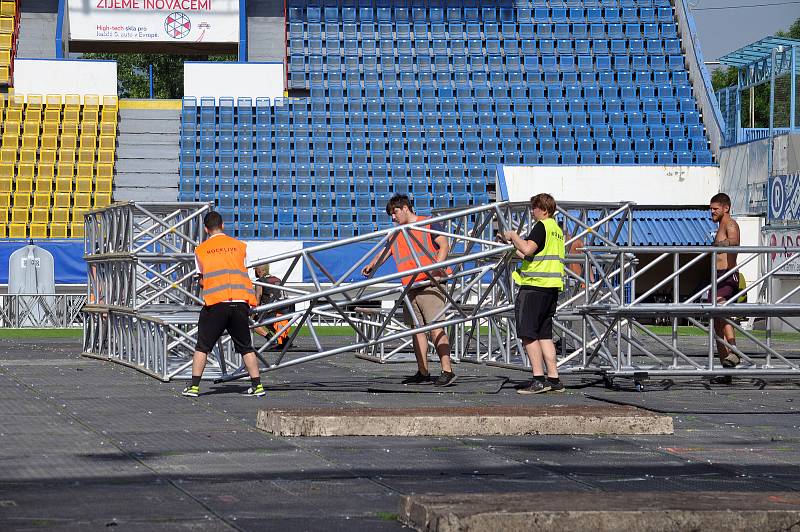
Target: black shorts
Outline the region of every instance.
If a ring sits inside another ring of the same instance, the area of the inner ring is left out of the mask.
[[[738,271],[723,280],[717,282],[717,293],[716,291],[717,298],[721,298],[727,301],[734,295],[739,292],[739,274]],[[717,271],[717,277],[718,279],[730,271],[727,269],[722,269]]]
[[[518,337],[532,340],[553,339],[553,325],[552,321],[556,311],[559,292],[556,288],[520,287],[515,307],[516,332]]]
[[[236,351],[241,354],[246,354],[255,351],[252,344],[252,338],[248,320],[250,308],[248,304],[243,302],[224,302],[209,306],[204,306],[200,313],[198,321],[198,338],[195,351],[210,353],[225,330],[230,334]]]

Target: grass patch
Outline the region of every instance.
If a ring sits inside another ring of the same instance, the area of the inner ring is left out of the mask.
[[[385,521],[397,521],[398,519],[398,514],[391,512],[380,511],[375,514],[380,520]]]
[[[84,331],[80,328],[51,328],[47,329],[31,328],[4,328],[0,330],[0,339],[25,339],[48,338],[81,338]]]

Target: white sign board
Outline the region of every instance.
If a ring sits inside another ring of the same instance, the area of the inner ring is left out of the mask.
[[[234,63],[212,62],[184,62],[184,96],[193,96],[197,98],[213,96],[217,98],[224,96],[236,98],[243,97],[251,97],[254,104],[257,97],[268,97],[272,100],[284,96],[284,72],[282,63]]]
[[[112,95],[117,95],[117,61],[71,60],[62,59],[58,60],[23,59],[17,58],[14,62],[14,83],[15,93],[24,95],[33,94],[39,95],[56,94],[77,94],[83,96],[88,94],[101,96]]]
[[[239,41],[239,0],[68,0],[69,39],[76,41],[136,42],[208,43],[233,43]]]
[[[789,247],[800,247],[800,229],[782,230],[770,230],[768,229],[764,231],[764,246],[780,248]],[[794,256],[794,259],[775,273],[780,274],[800,275],[800,254],[794,254],[779,250],[768,255],[768,267],[771,269]]]

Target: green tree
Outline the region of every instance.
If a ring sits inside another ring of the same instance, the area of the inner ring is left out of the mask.
[[[90,53],[82,56],[87,59],[116,60],[118,67],[118,90],[121,98],[149,98],[149,67],[153,64],[154,97],[158,99],[178,99],[183,97],[183,67],[185,61],[236,61],[235,56],[210,56],[206,57],[157,54]]]

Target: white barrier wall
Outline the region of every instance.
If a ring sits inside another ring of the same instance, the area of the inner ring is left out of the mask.
[[[209,62],[185,62],[184,67],[184,96],[193,96],[197,98],[213,96],[217,98],[221,96],[237,97],[251,97],[254,101],[258,97],[268,97],[272,99],[284,96],[284,68],[282,63],[231,63]]]
[[[71,60],[56,60],[14,59],[14,89],[16,94],[37,94],[41,95],[54,94],[77,94],[82,96],[88,94],[103,96],[108,95],[117,95],[117,61]]]
[[[268,241],[254,240],[252,241],[246,241],[247,249],[246,260],[248,264],[257,259],[273,256],[303,249],[303,241]],[[270,264],[270,274],[282,278],[286,273],[291,265],[291,259]],[[302,268],[295,268],[288,280],[290,282],[300,283],[303,282],[302,273]],[[254,273],[251,269],[250,274],[254,278]]]
[[[719,168],[715,166],[504,166],[498,173],[497,190],[503,198],[513,201],[528,201],[532,195],[543,192],[551,193],[557,201],[581,201],[610,202],[631,201],[639,204],[658,205],[691,205],[706,204],[711,197],[719,191]]]

